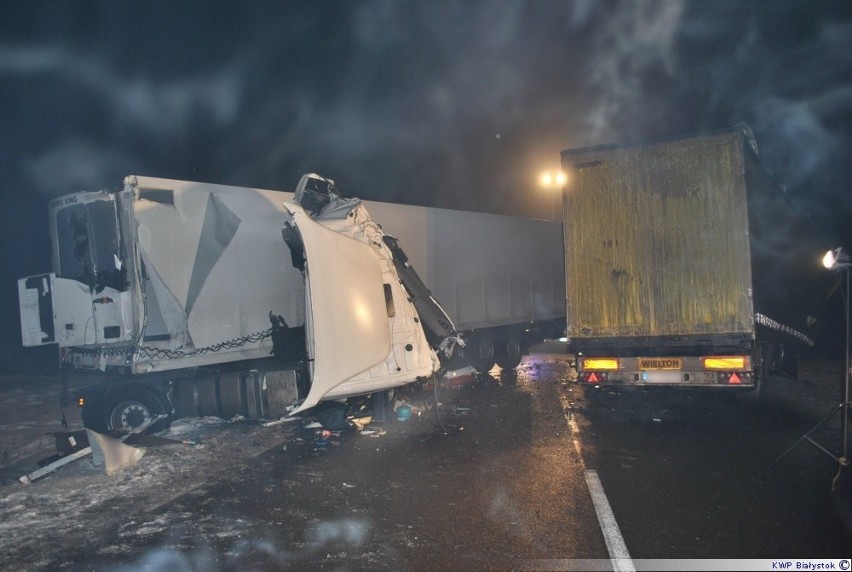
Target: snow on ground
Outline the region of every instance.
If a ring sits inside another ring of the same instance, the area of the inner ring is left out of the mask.
[[[36,461],[55,452],[55,440],[51,432],[62,431],[61,418],[62,412],[59,406],[61,390],[60,376],[56,374],[42,374],[30,376],[17,375],[13,376],[0,376],[0,485],[16,479],[18,475],[7,474],[15,466],[26,460]],[[65,412],[69,430],[83,429],[78,410],[74,407],[68,407]]]
[[[149,522],[128,522],[126,515],[135,514],[139,506],[153,508],[164,504],[196,487],[206,474],[213,475],[253,457],[290,439],[293,431],[288,425],[269,427],[242,421],[232,422],[216,418],[199,418],[176,421],[170,430],[157,436],[176,440],[175,444],[148,446],[146,455],[136,464],[108,477],[102,467],[95,467],[90,456],[75,462],[29,485],[10,483],[0,487],[0,562],[26,563],[31,570],[48,565],[34,557],[47,545],[58,542],[68,546],[78,546],[91,539],[91,531],[102,530],[106,527],[121,530],[121,534],[142,537],[162,532],[165,524],[154,519]],[[184,444],[183,441],[194,441],[196,445]]]

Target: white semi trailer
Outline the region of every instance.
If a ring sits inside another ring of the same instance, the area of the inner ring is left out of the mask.
[[[561,223],[527,218],[376,202],[366,202],[367,208],[388,234],[398,238],[413,266],[452,319],[458,331],[464,332],[466,343],[463,352],[468,362],[481,372],[487,372],[497,363],[502,369],[514,369],[528,352],[530,345],[543,339],[561,336],[565,328],[559,320],[565,316],[565,281]]]
[[[481,369],[489,369],[497,362],[513,368],[532,341],[557,334],[564,323],[564,282],[560,225],[543,221],[344,199],[330,180],[306,174],[294,193],[129,175],[120,190],[75,193],[49,203],[52,273],[19,279],[23,345],[58,344],[63,371],[92,376],[93,384],[80,394],[86,426],[104,431],[132,428],[159,414],[269,417],[300,412],[321,402],[375,393],[431,377],[463,352]],[[433,290],[427,289],[412,268],[420,270]],[[465,337],[470,342],[464,351],[452,351]],[[447,303],[447,314],[435,300]]]

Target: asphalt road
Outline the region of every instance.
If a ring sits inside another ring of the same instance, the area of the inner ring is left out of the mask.
[[[848,558],[852,552],[852,539],[846,518],[847,504],[839,505],[838,492],[831,490],[839,465],[808,442],[802,442],[774,465],[769,466],[814,425],[808,418],[768,398],[755,401],[693,391],[651,390],[587,390],[577,406],[585,450],[585,463],[598,471],[632,558]],[[839,451],[839,426],[813,435],[832,451]],[[849,474],[835,483],[836,489],[845,488],[843,503],[848,502]]]
[[[598,478],[623,545],[631,558],[849,558],[852,536],[832,482],[837,466],[831,458],[804,442],[758,479],[760,472],[812,425],[812,418],[789,406],[797,400],[775,398],[770,391],[759,400],[737,399],[691,391],[612,390],[581,387],[570,381],[566,360],[540,355],[525,361],[515,375],[487,376],[474,384],[441,393],[443,428],[427,412],[406,422],[373,423],[374,436],[345,432],[328,440],[292,425],[274,435],[239,425],[219,428],[212,446],[217,463],[193,470],[191,454],[165,456],[154,448],[123,477],[100,477],[100,490],[127,485],[146,471],[160,470],[177,492],[154,502],[112,495],[107,502],[85,502],[75,534],[27,530],[46,539],[37,561],[25,550],[8,549],[3,565],[48,569],[276,570],[280,569],[381,570],[475,570],[556,569],[568,559],[609,559],[610,547],[590,490],[590,475]],[[36,485],[31,496],[13,500],[23,506],[66,478],[59,473]],[[818,435],[830,447],[837,446],[837,430]],[[836,485],[847,491],[851,483],[845,474]],[[3,518],[24,512],[13,506]],[[767,389],[791,388],[780,382]],[[75,478],[86,478],[82,465]]]
[[[443,429],[428,412],[409,421],[370,425],[387,433],[376,438],[347,433],[320,447],[313,432],[296,431],[285,448],[276,447],[237,467],[229,467],[214,482],[206,482],[164,506],[152,507],[144,520],[168,524],[156,535],[129,535],[120,527],[89,545],[66,548],[63,560],[84,567],[107,568],[119,565],[140,566],[178,557],[180,561],[227,569],[278,569],[289,566],[305,569],[427,569],[506,570],[526,567],[530,559],[605,558],[607,551],[584,480],[584,468],[566,420],[555,367],[530,365],[520,375],[498,380],[493,378],[441,395]],[[116,559],[104,554],[107,546],[119,546]]]

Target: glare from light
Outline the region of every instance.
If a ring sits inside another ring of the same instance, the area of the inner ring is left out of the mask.
[[[354,305],[354,316],[356,320],[363,328],[368,329],[372,326],[372,317],[367,305],[359,300]]]
[[[544,187],[563,187],[567,181],[567,174],[562,171],[545,171],[540,174],[539,179],[540,185]]]
[[[837,248],[829,251],[823,257],[822,262],[825,267],[830,270],[835,270],[848,269],[852,264],[850,264],[850,256],[844,251],[842,247]]]
[[[835,262],[835,258],[834,251],[829,250],[823,257],[822,262],[825,268],[830,269],[834,266]]]

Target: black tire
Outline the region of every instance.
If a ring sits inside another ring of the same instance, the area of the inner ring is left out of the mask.
[[[121,390],[106,396],[99,407],[102,430],[108,433],[127,433],[147,421],[165,413],[166,409],[160,399],[153,393],[142,388],[134,387]],[[156,432],[168,428],[168,419],[156,423],[147,432]]]
[[[496,363],[500,366],[502,370],[510,370],[516,368],[520,363],[523,357],[524,351],[523,342],[519,336],[513,334],[506,339],[501,341],[496,357]]]
[[[494,366],[496,362],[495,355],[496,354],[494,342],[490,336],[484,335],[479,335],[474,337],[468,342],[468,346],[464,348],[468,361],[479,373],[488,373]]]

